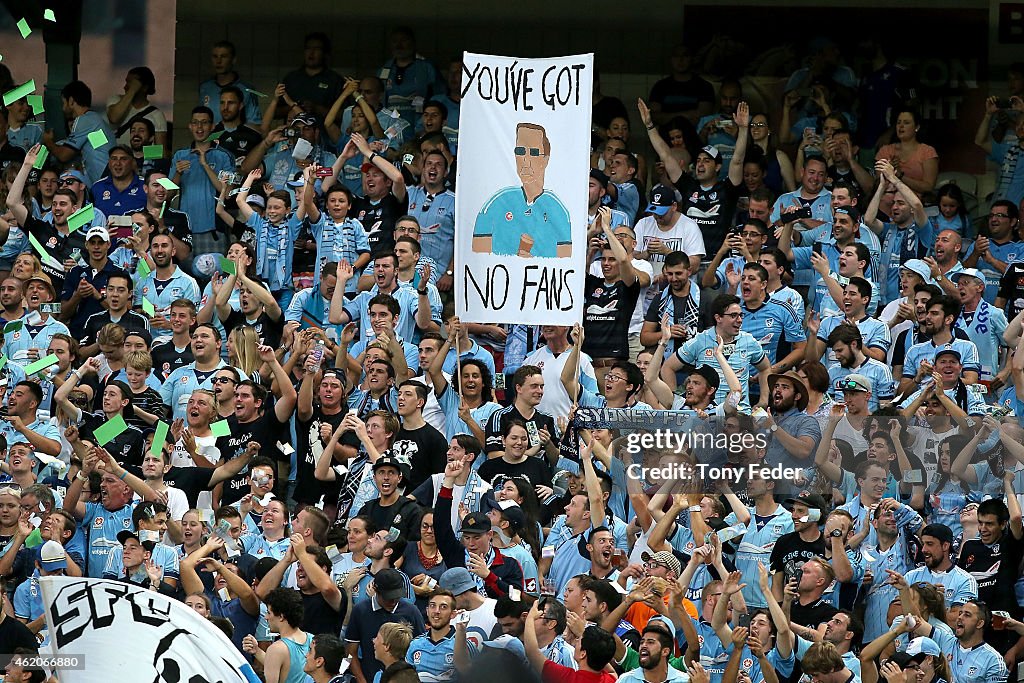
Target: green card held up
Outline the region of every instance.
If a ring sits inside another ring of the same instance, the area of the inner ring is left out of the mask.
[[[33,234],[29,232],[27,235],[29,242],[39,255],[41,260],[45,261],[52,258],[39,242]]]
[[[151,317],[155,315],[155,308],[153,304],[146,298],[142,298],[141,303],[141,307],[146,314]]]
[[[88,134],[87,139],[94,149],[99,149],[108,143],[108,138],[102,130],[97,130]]]
[[[221,272],[226,274],[233,275],[237,274],[236,270],[236,266],[235,262],[229,259],[224,257],[220,257],[220,268]]]
[[[122,415],[119,414],[94,430],[94,435],[97,445],[104,446],[129,428]]]
[[[68,218],[68,225],[69,233],[74,232],[83,227],[92,224],[95,212],[92,203],[83,207],[77,211]]]
[[[26,19],[22,18],[17,23],[17,27],[23,39],[27,39],[31,35],[32,31],[27,22]]]
[[[147,145],[143,147],[143,152],[144,160],[149,160],[162,159],[164,155],[164,149],[162,145]]]
[[[34,116],[44,113],[43,96],[31,94],[27,96],[27,101],[31,108]]]
[[[8,362],[8,357],[4,354],[0,354],[0,370],[1,370],[5,367]]]
[[[48,8],[44,10],[44,19],[52,22],[56,22],[56,18],[53,10]]]
[[[164,421],[158,421],[150,450],[150,453],[155,457],[159,457],[160,453],[165,442],[169,427]]]
[[[51,354],[34,362],[25,367],[24,370],[27,377],[58,363],[60,358],[55,354]]]
[[[38,169],[42,169],[47,160],[49,153],[46,147],[40,147],[40,148],[35,161],[33,164],[33,168]]]
[[[23,328],[23,321],[20,319],[14,320],[7,323],[6,324],[3,329],[4,334],[12,332],[17,332]]]
[[[151,273],[151,269],[145,259],[140,259],[138,264],[137,271],[138,275],[143,278],[147,276]]]
[[[230,435],[230,428],[227,420],[218,420],[210,424],[210,428],[213,435],[217,437],[222,437]]]
[[[217,131],[209,136],[207,139],[208,141],[212,142],[217,140],[223,135],[224,131]]]
[[[3,96],[3,102],[4,106],[8,106],[12,103],[24,97],[31,95],[37,89],[33,79],[24,84],[7,92]]]
[[[249,88],[248,87],[248,92],[258,97],[259,98],[266,98],[269,96],[268,95],[259,91]]]
[[[164,177],[157,180],[157,183],[167,190],[178,190],[180,187],[168,178]]]

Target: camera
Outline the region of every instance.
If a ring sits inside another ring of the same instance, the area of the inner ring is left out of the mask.
[[[283,134],[285,138],[297,138],[299,133],[297,129],[293,127],[289,127],[284,130]]]

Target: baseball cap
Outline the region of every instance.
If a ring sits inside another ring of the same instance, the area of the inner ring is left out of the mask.
[[[694,371],[694,374],[697,374],[704,378],[710,387],[716,389],[720,386],[721,380],[720,376],[717,371],[711,366],[706,364],[697,367]]]
[[[835,209],[835,213],[837,214],[841,213],[849,216],[856,226],[860,220],[860,213],[855,206],[843,206]]]
[[[265,199],[261,195],[257,194],[249,194],[246,199],[246,203],[250,205],[255,206],[262,208],[265,208]]]
[[[377,572],[373,577],[373,581],[377,594],[381,599],[394,600],[408,596],[408,591],[401,573],[397,570],[388,568]]]
[[[440,587],[449,591],[456,596],[464,593],[477,590],[477,585],[469,571],[464,567],[455,567],[445,571],[441,576],[439,583]]]
[[[920,259],[909,259],[899,267],[901,268],[909,270],[920,276],[924,282],[931,282],[931,270],[927,263]]]
[[[523,642],[514,636],[507,634],[503,634],[492,640],[484,641],[481,646],[506,650],[518,656],[526,661],[526,654]]]
[[[66,556],[64,548],[59,542],[51,540],[44,543],[40,548],[40,563],[44,571],[54,571],[67,568]]]
[[[465,534],[465,533],[482,534],[491,530],[491,523],[485,512],[475,512],[467,515],[462,521],[460,528],[460,533]]]
[[[509,524],[509,530],[517,534],[526,527],[526,519],[523,511],[518,505],[514,505],[502,508],[501,515]]]
[[[809,508],[813,508],[818,510],[824,512],[830,509],[821,495],[804,491],[800,495],[785,499],[784,504],[789,505],[799,503]]]
[[[910,664],[914,662],[914,658],[905,652],[896,652],[887,660],[894,663],[902,669],[906,669]]]
[[[153,339],[151,334],[148,330],[140,329],[135,330],[126,331],[125,337],[126,339],[131,336],[137,336],[143,340],[148,348],[152,346]]]
[[[87,231],[85,238],[86,242],[95,237],[101,238],[103,242],[110,243],[110,236],[108,230],[103,226],[93,226]]]
[[[293,119],[292,124],[295,125],[297,124],[309,126],[313,126],[317,125],[317,119],[314,114],[307,112],[301,112]]]
[[[88,184],[85,175],[80,171],[76,169],[70,169],[61,173],[60,180],[74,179],[83,184]]]
[[[291,180],[286,181],[286,185],[293,188],[299,188],[304,187],[305,181],[302,172],[298,172]]]
[[[610,181],[609,177],[601,170],[592,168],[590,171],[590,178],[597,180],[601,185],[602,187],[607,188]]]
[[[669,551],[659,551],[652,554],[645,551],[641,555],[641,559],[645,562],[653,562],[661,565],[670,570],[674,571],[677,577],[681,574],[681,564],[677,558]]]
[[[954,536],[952,530],[947,525],[940,523],[933,523],[924,527],[919,533],[919,537],[930,536],[942,542],[954,544]]]
[[[845,391],[858,391],[869,392],[873,390],[873,383],[871,379],[859,373],[853,373],[836,381],[836,388]]]
[[[945,348],[936,352],[933,360],[938,360],[939,356],[950,355],[955,357],[957,361],[961,361],[962,359],[960,352],[955,349],[951,348]]]
[[[405,475],[406,471],[403,463],[393,456],[386,455],[379,458],[372,466],[372,471],[375,472],[384,467],[393,467],[402,474]]]
[[[984,284],[986,283],[986,279],[984,275],[981,271],[975,268],[964,268],[963,270],[950,274],[950,279],[954,282],[958,282],[961,277],[967,276],[976,278]]]
[[[722,159],[720,151],[712,145],[707,145],[700,150],[701,153],[704,153],[711,157],[716,163],[721,163]]]
[[[660,216],[666,214],[671,206],[676,200],[675,191],[662,184],[658,184],[652,189],[650,197],[650,203],[644,211],[655,214]]]
[[[929,637],[917,637],[909,642],[906,649],[906,654],[915,659],[922,658],[926,655],[937,656],[941,656],[941,650],[935,641]]]
[[[136,539],[144,549],[151,552],[158,540],[149,540],[143,537],[143,532],[137,532],[130,530],[123,530],[116,535],[117,540],[122,546],[130,538]]]
[[[674,642],[676,638],[676,630],[674,625],[669,618],[661,615],[650,618],[646,626],[649,627],[652,625],[661,626],[665,626]]]

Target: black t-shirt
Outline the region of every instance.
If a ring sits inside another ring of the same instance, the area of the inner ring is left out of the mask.
[[[153,371],[161,381],[166,380],[175,369],[194,362],[194,356],[190,344],[186,345],[183,351],[178,351],[170,338],[166,340],[153,345],[151,352],[153,363]]]
[[[128,465],[141,466],[145,444],[145,440],[140,429],[129,424],[128,429],[112,439],[104,447],[118,464],[124,466]],[[103,413],[93,413],[83,412],[83,423],[80,428],[81,438],[95,442],[94,432],[109,420]]]
[[[171,234],[191,248],[192,246],[192,234],[190,220],[187,213],[169,207],[165,207],[163,217],[161,219]],[[180,254],[174,258],[176,262],[180,262],[182,258]]]
[[[390,453],[400,460],[410,464],[409,481],[405,484],[406,491],[410,493],[432,474],[443,472],[447,462],[447,454],[448,442],[438,430],[429,424],[424,424],[421,428],[411,430],[402,427],[396,436]]]
[[[480,466],[478,473],[484,480],[499,488],[502,481],[511,478],[517,478],[524,479],[530,483],[531,488],[540,485],[547,485],[551,483],[553,475],[550,465],[543,456],[530,456],[520,463],[510,463],[501,458],[490,459]]]
[[[214,127],[214,133],[222,132],[217,142],[219,147],[229,153],[235,160],[235,168],[241,168],[244,159],[263,139],[259,132],[243,124],[231,131],[225,130],[223,121]]]
[[[276,461],[288,461],[277,445],[280,441],[290,442],[290,437],[287,433],[287,420],[284,424],[278,421],[273,405],[268,405],[265,409],[263,415],[248,423],[240,423],[235,415],[227,417],[230,434],[217,439],[216,444],[223,461],[242,456],[246,450],[249,443],[255,441],[261,446],[258,454]],[[221,499],[221,505],[228,505],[238,501],[249,491],[248,465],[239,473],[224,483]]]
[[[504,450],[502,434],[508,423],[515,419],[525,422],[530,439],[530,448],[536,446],[539,441],[539,430],[546,429],[553,437],[557,432],[555,422],[551,415],[535,410],[533,416],[528,419],[519,412],[515,405],[513,405],[494,413],[485,428],[485,452],[489,454]]]
[[[63,265],[64,261],[69,258],[72,252],[77,249],[84,254],[85,248],[85,229],[78,230],[68,235],[63,235],[53,224],[29,216],[24,227],[25,232],[33,236],[40,244],[48,255],[61,264],[57,269],[46,262],[42,261],[42,270],[50,279],[58,296],[62,292],[65,276]]]
[[[297,502],[308,504],[316,504],[323,495],[325,500],[334,502],[337,498],[341,482],[340,477],[333,482],[318,481],[314,476],[316,461],[310,443],[320,443],[319,454],[326,443],[320,440],[320,429],[322,424],[329,424],[333,431],[339,426],[348,410],[347,403],[342,402],[341,411],[332,415],[325,415],[320,406],[314,406],[312,418],[307,421],[296,418],[297,459],[296,486],[294,496]],[[350,430],[341,437],[340,444],[359,448],[359,438]]]
[[[587,274],[585,283],[584,316],[583,323],[586,332],[583,351],[595,359],[610,358],[625,360],[629,357],[628,333],[631,320],[641,288],[638,280],[628,287],[620,280],[608,285],[604,278]]]
[[[964,542],[957,564],[976,578],[978,586],[978,598],[987,603],[990,609],[1007,611],[1015,618],[1019,618],[1022,611],[1015,598],[1014,585],[1018,578],[1019,569],[1024,552],[1024,541],[1017,540],[1009,530],[1005,530],[999,541],[991,545],[986,545],[979,538]]]
[[[369,516],[378,528],[388,530],[393,527],[399,530],[403,537],[410,540],[419,540],[419,526],[424,510],[414,501],[401,495],[393,505],[383,507],[379,498],[369,501],[361,507],[359,514]]]
[[[106,310],[90,315],[86,320],[84,326],[84,335],[80,340],[81,345],[86,346],[95,343],[98,333],[104,326],[113,322],[110,311]],[[127,310],[116,323],[127,331],[132,332],[149,331],[148,318],[132,310]]]
[[[1024,263],[1016,262],[1010,264],[1000,280],[997,298],[1002,298],[1006,300],[1005,314],[1008,320],[1015,318],[1024,308]]]
[[[366,233],[371,252],[371,258],[376,258],[379,254],[394,250],[394,238],[393,231],[396,220],[406,213],[407,202],[396,198],[393,194],[389,193],[376,203],[365,197],[356,198],[349,213],[361,223]]]
[[[716,182],[711,188],[705,189],[691,175],[683,174],[674,184],[682,197],[681,211],[697,223],[703,235],[707,254],[711,255],[717,253],[721,246],[729,229],[732,225],[740,188],[727,179]]]
[[[39,644],[35,636],[27,626],[12,616],[6,616],[0,623],[0,650],[6,653],[14,653],[16,648],[26,648],[34,652],[38,650]]]
[[[147,385],[140,393],[133,393],[132,400],[133,406],[157,416],[160,420],[167,421],[170,413],[170,409],[163,401],[161,394],[151,387]],[[134,413],[125,418],[127,423],[140,429],[145,429],[151,426],[140,417],[136,416]]]
[[[265,312],[261,313],[255,321],[251,321],[246,318],[245,314],[240,311],[232,310],[230,315],[223,322],[225,330],[231,330],[242,325],[247,325],[253,327],[260,339],[262,344],[275,348],[279,346],[283,328],[283,320],[279,319],[275,321]]]
[[[770,556],[770,566],[771,572],[782,571],[787,578],[794,576],[796,570],[807,561],[824,555],[825,549],[825,539],[822,534],[816,541],[808,542],[801,539],[799,533],[795,531],[782,536],[776,541]]]
[[[820,599],[808,605],[803,605],[798,602],[793,602],[791,610],[791,622],[815,629],[820,624],[828,621],[839,611],[833,606]]]
[[[189,467],[181,467],[175,466],[170,468],[164,477],[165,484],[182,490],[187,496],[190,507],[196,507],[199,493],[213,488],[210,483],[214,472],[214,468]],[[136,476],[142,477],[141,468],[131,468]]]
[[[310,634],[331,633],[339,633],[343,622],[347,607],[347,597],[345,591],[341,591],[340,611],[335,611],[320,592],[309,594],[301,593],[303,605],[303,618],[301,624],[302,630]]]

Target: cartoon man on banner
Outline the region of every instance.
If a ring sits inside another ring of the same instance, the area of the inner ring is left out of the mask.
[[[569,215],[564,205],[554,193],[544,189],[545,172],[549,162],[551,146],[545,130],[541,125],[530,123],[518,123],[516,129],[516,146],[514,150],[518,175],[522,183],[522,187],[508,187],[499,191],[486,202],[478,215],[474,228],[472,250],[478,253],[545,258],[568,257],[572,255],[572,239]]]

